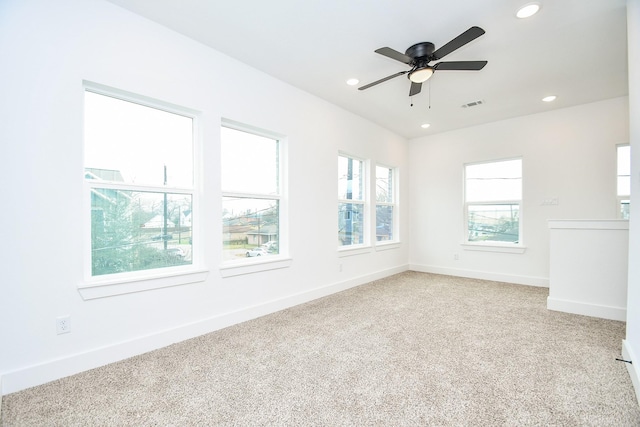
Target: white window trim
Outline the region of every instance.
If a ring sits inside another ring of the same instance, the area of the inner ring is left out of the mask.
[[[225,278],[291,267],[293,261],[289,254],[288,203],[288,187],[287,183],[288,159],[288,141],[285,135],[265,130],[236,121],[222,118],[221,126],[243,132],[249,133],[278,141],[279,185],[278,194],[247,193],[241,192],[221,191],[221,200],[225,197],[236,197],[269,200],[278,200],[279,205],[278,234],[278,246],[279,254],[258,259],[251,258],[238,260],[222,261],[219,266],[220,275]]]
[[[192,235],[196,235],[199,228],[201,213],[199,196],[201,187],[199,153],[201,149],[200,112],[195,110],[92,82],[83,81],[82,90],[82,100],[86,91],[115,98],[191,118],[193,122],[193,187],[190,189],[171,187],[143,186],[127,184],[89,183],[82,174],[83,186],[83,279],[78,285],[78,291],[84,300],[114,296],[169,287],[204,282],[209,272],[203,265],[200,239],[194,239],[192,246],[192,265],[145,270],[99,276],[91,276],[91,201],[90,192],[93,187],[106,188],[110,187],[157,192],[169,192],[179,194],[192,194],[192,211],[196,213],[192,220]],[[83,172],[85,167],[83,155]]]
[[[524,244],[523,211],[522,207],[523,203],[523,199],[515,200],[497,200],[478,202],[467,202],[466,197],[466,166],[494,163],[513,160],[521,160],[521,166],[522,194],[524,191],[524,161],[522,157],[512,157],[500,159],[465,163],[463,167],[463,231],[464,235],[461,247],[465,250],[493,252],[523,254],[527,248]],[[472,205],[496,205],[499,204],[517,204],[519,212],[519,234],[518,243],[513,243],[493,241],[489,241],[473,242],[468,240],[469,231],[468,228],[468,208]]]
[[[390,166],[380,163],[376,163],[375,174],[372,173],[374,182],[372,199],[375,206],[373,210],[374,219],[372,224],[373,228],[372,234],[374,237],[372,240],[377,251],[399,248],[400,239],[399,214],[399,172],[397,167]],[[374,216],[377,215],[377,206],[393,206],[393,239],[385,241],[377,241],[377,237],[375,232],[375,228],[377,223],[377,218]],[[392,202],[378,202],[376,193],[377,167],[389,169],[392,171]]]
[[[255,260],[252,259],[248,260],[229,261],[219,266],[220,273],[223,278],[232,277],[242,275],[262,272],[290,267],[293,263],[293,259],[289,257],[277,255],[266,257],[258,257],[265,259]]]
[[[372,248],[371,239],[371,205],[369,191],[369,185],[368,178],[370,175],[370,164],[369,160],[364,159],[346,152],[338,151],[338,157],[347,157],[356,160],[361,161],[363,165],[362,175],[362,195],[363,199],[359,200],[338,198],[337,204],[356,204],[362,206],[362,219],[363,243],[338,246],[338,250],[339,256],[348,256],[371,252]]]
[[[352,245],[344,247],[338,247],[338,257],[346,257],[371,253],[373,251],[373,247],[369,245],[360,244],[358,245]]]

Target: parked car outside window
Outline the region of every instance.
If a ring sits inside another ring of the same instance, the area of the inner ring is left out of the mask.
[[[268,255],[268,253],[265,249],[261,247],[257,247],[249,250],[246,253],[246,257],[264,256]]]

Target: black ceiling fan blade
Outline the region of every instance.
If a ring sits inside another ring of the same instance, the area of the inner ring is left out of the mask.
[[[412,58],[406,55],[391,48],[387,47],[381,47],[383,48],[376,49],[375,52],[382,55],[401,62],[408,64],[412,61]]]
[[[461,47],[477,38],[486,32],[481,28],[476,26],[473,26],[440,48],[433,52],[432,56],[433,60],[437,60],[442,58]]]
[[[482,69],[487,63],[487,61],[450,61],[446,62],[441,62],[434,65],[433,68],[436,70],[461,70],[478,71]]]
[[[421,92],[422,83],[420,83],[412,82],[411,85],[409,96],[413,96],[416,95]]]
[[[381,79],[368,84],[358,88],[358,90],[364,90],[381,83],[409,72],[410,71],[403,71],[396,73]]]

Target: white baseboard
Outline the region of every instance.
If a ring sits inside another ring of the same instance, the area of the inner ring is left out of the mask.
[[[600,305],[548,297],[547,300],[547,308],[551,310],[600,318],[621,321],[626,321],[626,308]]]
[[[634,363],[625,363],[633,384],[638,402],[640,405],[640,368],[638,365],[640,364],[640,360],[636,358],[634,353],[627,339],[622,341],[622,357],[626,360],[632,361]]]
[[[431,273],[462,277],[502,282],[542,287],[549,287],[549,279],[546,277],[542,277],[515,275],[506,274],[464,269],[459,269],[447,267],[442,267],[427,265],[411,264],[409,269],[414,271]]]
[[[94,349],[9,372],[2,373],[0,388],[0,395],[15,392],[135,356],[230,326],[320,298],[408,270],[408,264],[397,267],[379,271],[340,282],[310,290],[232,312],[220,314],[203,320],[112,345]]]

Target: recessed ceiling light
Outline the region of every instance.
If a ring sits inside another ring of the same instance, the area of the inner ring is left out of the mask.
[[[547,102],[551,102],[555,100],[556,100],[557,97],[554,95],[549,95],[551,96],[547,96],[543,98],[542,97],[542,101]]]
[[[537,13],[540,9],[540,5],[537,3],[530,3],[525,5],[518,9],[516,13],[517,18],[521,18],[521,19],[530,17]]]
[[[352,79],[348,79],[346,82],[348,85],[353,86],[357,85],[359,82],[359,80],[355,78],[350,78]]]
[[[430,127],[430,124],[426,123],[424,124],[423,124],[420,126],[424,129],[426,129]]]

